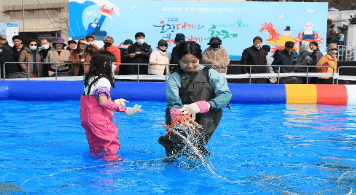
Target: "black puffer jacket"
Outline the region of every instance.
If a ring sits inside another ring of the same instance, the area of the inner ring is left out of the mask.
[[[253,47],[248,48],[243,51],[241,61],[241,65],[267,65],[267,61],[266,57],[267,55],[267,51],[263,50],[262,47],[259,51],[256,47],[252,46]],[[252,67],[251,73],[267,73],[267,66],[260,66],[258,67]],[[244,66],[241,68],[241,72],[244,73],[250,73],[250,67]]]
[[[274,62],[273,60],[272,65],[295,65],[297,61],[299,56],[298,56],[297,52],[293,50],[290,54],[287,50],[281,50],[283,51],[278,51],[278,53],[275,53],[274,58]],[[280,71],[282,73],[289,73],[293,71],[293,68],[291,67],[285,67],[281,66]],[[278,67],[273,67],[274,72],[275,71],[278,71]]]
[[[3,78],[3,64],[6,62],[14,62],[13,56],[12,56],[10,51],[8,50],[3,50],[0,54],[0,60],[1,74],[1,78]],[[17,64],[11,63],[13,64],[5,64],[5,71],[6,75],[10,74],[11,73],[19,72],[21,71],[19,65]]]

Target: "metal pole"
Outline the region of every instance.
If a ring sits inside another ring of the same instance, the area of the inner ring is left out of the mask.
[[[249,73],[250,71],[249,78],[249,84],[251,84],[251,78],[252,68],[250,64],[249,68],[250,66],[250,70]]]
[[[307,66],[307,77],[306,82],[307,80],[306,84],[310,84],[308,82],[308,76],[309,70],[309,66]]]
[[[138,64],[138,69],[137,76],[137,80],[139,83],[139,76],[140,64]]]
[[[3,80],[5,80],[5,74],[6,76],[5,71],[5,64],[7,63],[6,61],[3,65]]]
[[[169,65],[166,64],[165,67],[166,72],[165,76],[165,80],[167,83],[168,73],[168,69]]]
[[[278,78],[278,84],[280,84],[280,67],[279,65]]]
[[[25,18],[24,13],[24,0],[22,0],[22,18],[23,16],[22,25],[22,32],[26,31],[24,29]]]

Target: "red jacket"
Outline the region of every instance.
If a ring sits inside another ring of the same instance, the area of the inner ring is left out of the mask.
[[[121,62],[121,53],[120,49],[119,49],[115,46],[111,45],[110,47],[106,48],[106,51],[108,51],[115,55],[116,59],[117,59],[116,64],[117,62],[116,66],[115,73],[118,73],[119,71],[119,69],[120,65],[119,65]]]

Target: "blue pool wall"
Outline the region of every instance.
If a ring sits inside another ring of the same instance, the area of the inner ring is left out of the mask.
[[[83,82],[77,81],[0,81],[0,100],[10,100],[33,101],[55,101],[78,100],[83,93]],[[286,103],[286,94],[284,85],[260,84],[256,84],[252,85],[248,84],[229,84],[229,87],[232,93],[232,99],[230,103],[246,103],[250,104],[259,103],[268,103],[272,104],[277,103]],[[120,98],[124,98],[131,101],[166,101],[165,88],[167,83],[161,82],[115,82],[116,87],[110,91],[113,99]]]

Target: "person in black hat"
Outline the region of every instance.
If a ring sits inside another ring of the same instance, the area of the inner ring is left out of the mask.
[[[290,41],[287,41],[285,44],[285,49],[274,54],[274,60],[272,63],[272,65],[296,65],[297,60],[299,57],[297,53],[293,48],[294,48],[294,42]],[[276,73],[277,72],[280,70],[280,73],[289,73],[293,71],[293,68],[289,66],[280,66],[280,68],[278,67],[273,67],[273,69]],[[285,83],[283,84],[292,83],[298,83],[303,81],[298,80],[297,82],[296,77],[291,77],[289,78],[282,78],[280,79],[280,83]]]
[[[129,63],[130,59],[128,51],[128,49],[132,44],[133,46],[133,41],[130,39],[126,39],[121,45],[119,49],[120,49],[121,53],[121,66],[119,71],[119,75],[125,75],[129,74],[129,71],[127,67],[128,66],[123,63]]]
[[[203,51],[202,56],[202,63],[205,64],[211,65],[211,68],[224,75],[226,75],[227,71],[227,66],[229,65],[230,61],[228,53],[223,47],[222,44],[222,40],[218,37],[214,37],[212,38],[211,38],[208,44],[209,45],[210,45],[207,49]]]
[[[241,61],[241,65],[263,65],[261,66],[252,66],[254,67],[246,66],[242,66],[240,71],[244,74],[257,73],[268,73],[266,56],[268,52],[267,51],[262,49],[262,38],[258,36],[255,36],[253,40],[253,44],[251,47],[247,48],[243,51]],[[251,84],[252,83],[267,83],[268,81],[264,78],[257,78],[255,79],[251,79]],[[241,83],[242,82],[245,83],[249,83],[250,79],[242,79]]]
[[[172,49],[172,53],[170,61],[169,65],[170,63],[171,65],[169,67],[169,72],[172,73],[177,69],[179,68],[179,66],[177,58],[177,48],[180,43],[185,42],[185,35],[182,33],[177,33],[175,38],[175,42],[176,46]]]

